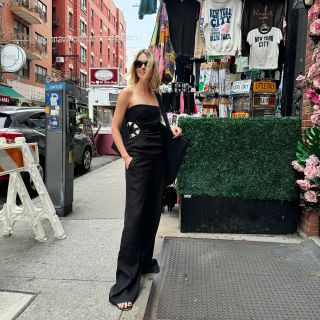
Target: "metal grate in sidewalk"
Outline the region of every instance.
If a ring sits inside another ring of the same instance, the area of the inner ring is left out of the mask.
[[[178,238],[171,238],[164,241],[161,260],[161,272],[155,277],[144,320],[269,320],[307,320],[320,318],[320,248],[310,240],[299,244],[271,243]]]

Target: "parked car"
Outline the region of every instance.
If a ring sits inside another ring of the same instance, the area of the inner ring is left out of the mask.
[[[37,142],[39,149],[39,155],[40,163],[39,170],[45,180],[44,173],[45,159],[46,137],[45,138],[46,130],[46,121],[44,108],[23,107],[11,106],[0,106],[0,131],[13,132],[22,133],[28,143],[31,142]],[[82,133],[80,128],[76,128],[76,132],[74,135],[74,139],[73,154],[75,166],[79,167],[83,172],[87,172],[90,169],[92,157],[93,145],[91,139],[86,135]],[[34,185],[29,177],[28,190],[34,190]]]

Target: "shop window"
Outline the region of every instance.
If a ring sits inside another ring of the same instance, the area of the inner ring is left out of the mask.
[[[47,69],[42,67],[38,65],[36,65],[35,68],[35,80],[36,82],[45,83],[47,73]]]
[[[102,128],[109,128],[111,127],[112,119],[114,112],[114,108],[105,106],[93,106],[94,115],[93,124],[94,122],[94,127],[99,127],[100,124]]]

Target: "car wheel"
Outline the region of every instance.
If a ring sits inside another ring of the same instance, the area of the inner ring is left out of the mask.
[[[87,147],[84,151],[82,158],[81,167],[82,171],[84,172],[88,172],[91,166],[92,157],[92,153],[90,149],[88,148]]]

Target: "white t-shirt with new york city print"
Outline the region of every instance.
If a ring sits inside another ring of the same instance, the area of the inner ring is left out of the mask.
[[[273,27],[267,33],[261,33],[258,28],[250,31],[247,36],[247,41],[250,46],[249,69],[259,69],[270,70],[277,69],[278,65],[279,49],[279,45],[283,37],[280,29]]]
[[[241,0],[205,0],[202,7],[200,23],[200,30],[205,42],[205,46],[206,54],[210,56],[227,55],[235,56],[234,55],[241,52],[241,31],[242,9],[243,4]]]

